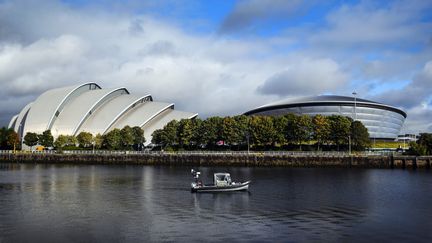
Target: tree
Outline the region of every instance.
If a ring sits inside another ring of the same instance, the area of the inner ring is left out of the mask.
[[[414,142],[410,142],[409,145],[409,149],[407,153],[411,155],[415,155],[418,156],[427,155],[427,149],[424,145]]]
[[[208,145],[212,147],[219,141],[222,140],[222,118],[220,117],[210,117],[203,121],[201,125],[201,129],[200,129],[202,133],[201,136],[202,141]]]
[[[193,132],[194,128],[192,120],[188,119],[181,119],[179,123],[178,122],[177,133],[178,140],[180,147],[182,147],[190,145],[191,142],[193,137]]]
[[[233,140],[238,144],[246,144],[247,142],[248,136],[250,136],[250,130],[249,128],[250,118],[249,116],[241,115],[239,116],[235,116],[234,119],[235,120],[234,127],[234,132],[235,136]]]
[[[273,118],[273,124],[275,131],[275,136],[273,140],[274,142],[279,144],[282,145],[286,143],[287,142],[285,134],[286,128],[288,121],[287,117],[285,116],[279,116]]]
[[[221,138],[225,143],[230,145],[231,146],[232,144],[237,142],[236,125],[236,121],[234,118],[230,117],[224,117],[222,121],[222,126],[221,124],[222,129],[221,134]]]
[[[134,126],[133,128],[132,126],[133,144],[136,145],[137,150],[142,150],[142,146],[143,147],[146,140],[144,136],[144,130],[140,127],[138,126]]]
[[[365,149],[366,148],[371,146],[371,142],[370,140],[368,131],[366,127],[359,121],[353,121],[351,124],[351,139],[354,151],[355,150],[360,151]]]
[[[419,138],[417,142],[417,143],[425,148],[425,155],[431,155],[432,153],[432,134],[430,133],[421,133]]]
[[[111,150],[117,150],[121,148],[122,142],[120,129],[115,128],[103,136],[103,146]]]
[[[93,137],[93,139],[92,143],[93,143],[95,148],[98,149],[100,149],[102,147],[103,143],[103,137],[102,135],[98,133],[99,134],[95,134],[97,135]]]
[[[13,148],[15,151],[16,145],[20,144],[19,143],[19,137],[17,133],[12,129],[8,129],[7,132],[6,139],[6,143],[9,148]]]
[[[91,133],[83,131],[84,132],[80,132],[76,138],[79,144],[79,146],[84,147],[82,148],[87,148],[92,146],[93,139],[93,135]]]
[[[120,130],[120,135],[121,137],[120,142],[122,147],[124,148],[131,149],[134,143],[134,134],[133,130],[130,126],[126,126]]]
[[[340,146],[348,143],[348,139],[350,135],[351,125],[351,120],[346,117],[341,116],[337,115],[333,115],[328,117],[330,124],[331,131],[330,134],[330,139],[336,146],[337,144],[338,151]]]
[[[250,121],[251,137],[254,144],[254,145],[259,146],[263,146],[271,144],[273,141],[275,130],[273,126],[273,122],[271,117],[269,116],[252,116]]]
[[[32,147],[38,144],[39,139],[37,134],[35,133],[29,132],[24,136],[24,140],[23,142],[32,149]]]
[[[294,125],[293,129],[294,141],[296,141],[296,143],[300,145],[300,151],[303,142],[307,142],[310,141],[313,130],[312,123],[312,119],[307,115],[300,115],[302,116],[297,116],[294,120]]]
[[[39,143],[41,145],[48,148],[49,147],[53,147],[54,138],[53,137],[50,130],[46,130],[41,134],[38,135]]]
[[[161,136],[161,144],[165,145],[164,146],[164,147],[168,146],[172,146],[178,144],[178,134],[177,129],[178,131],[179,122],[176,120],[172,120],[163,128]]]
[[[313,133],[313,137],[316,141],[318,146],[318,150],[320,150],[320,145],[328,141],[329,139],[331,128],[329,120],[325,116],[319,115],[317,115],[313,117],[312,121]]]
[[[67,145],[68,141],[67,136],[63,135],[59,135],[55,141],[54,143],[54,147],[57,149],[61,149]]]
[[[59,135],[55,141],[54,143],[54,147],[55,147],[58,149],[62,149],[65,147],[75,147],[78,143],[78,141],[76,137],[72,135]]]
[[[284,133],[286,142],[289,143],[293,143],[296,141],[295,138],[294,130],[295,128],[295,121],[297,116],[295,114],[291,113],[288,114],[284,116],[286,119],[286,124]]]

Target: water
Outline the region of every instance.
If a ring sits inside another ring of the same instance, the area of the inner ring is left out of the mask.
[[[195,168],[202,172],[203,179],[210,181],[214,172],[230,172],[234,180],[253,180],[249,192],[239,192],[220,194],[192,194],[189,189],[191,179],[189,167],[137,166],[116,166],[40,165],[0,164],[0,242],[158,242],[162,241],[187,242],[203,241],[230,242],[240,241],[265,242],[377,242],[381,241],[432,242],[432,173],[428,171],[390,170],[270,168],[209,167]]]

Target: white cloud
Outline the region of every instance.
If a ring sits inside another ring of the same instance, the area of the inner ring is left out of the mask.
[[[306,59],[301,60],[296,60],[296,62],[291,64],[282,71],[275,74],[265,81],[263,85],[258,88],[258,92],[265,94],[273,94],[281,96],[294,95],[319,94],[327,92],[334,92],[338,90],[342,90],[347,84],[348,78],[348,74],[344,73],[336,62],[330,59],[316,59],[312,60]]]

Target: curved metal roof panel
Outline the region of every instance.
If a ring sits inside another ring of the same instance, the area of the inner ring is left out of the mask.
[[[172,109],[175,105],[171,103],[153,102],[146,102],[132,109],[126,113],[115,123],[111,126],[109,130],[116,128],[122,129],[124,126],[128,125],[132,127],[137,126],[141,127],[145,124],[150,120],[155,117],[162,112],[168,109]]]
[[[64,135],[76,135],[75,133],[78,128],[95,110],[105,102],[118,96],[130,93],[124,88],[118,88],[116,89],[105,89],[93,90],[80,95],[79,99],[75,99],[69,102],[63,109],[59,116],[58,116],[51,129],[53,136],[56,137],[61,134]]]
[[[29,131],[39,133],[51,128],[52,124],[60,114],[64,107],[69,102],[85,92],[89,91],[93,89],[101,89],[98,85],[94,83],[87,83],[76,86],[72,86],[60,88],[49,90],[44,93],[37,98],[33,103],[32,107],[28,113],[24,130],[24,135]]]
[[[11,128],[13,128],[19,115],[18,113],[17,115],[13,116],[8,125],[8,129]]]
[[[95,134],[104,134],[109,127],[125,112],[132,106],[138,102],[145,102],[145,98],[150,96],[139,97],[132,95],[122,95],[117,97],[106,102],[102,105],[89,116],[76,133],[78,134],[83,131],[89,132]]]
[[[171,109],[167,109],[154,118],[152,119],[148,122],[142,127],[144,131],[144,136],[146,140],[145,145],[151,144],[151,140],[153,132],[158,129],[162,129],[166,124],[173,120],[190,119],[197,117],[198,115],[199,114],[195,113],[180,111]]]
[[[33,103],[32,101],[31,103],[27,104],[20,112],[16,121],[14,125],[14,131],[18,133],[21,125],[22,127],[23,119],[26,115],[30,109]]]

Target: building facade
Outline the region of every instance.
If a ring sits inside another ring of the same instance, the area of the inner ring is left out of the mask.
[[[350,116],[353,120],[357,120],[362,122],[368,130],[370,137],[378,139],[396,139],[401,130],[407,115],[404,111],[395,107],[372,101],[353,97],[326,95],[321,96],[305,97],[288,99],[261,106],[245,113],[245,115],[265,115],[278,116],[293,113],[299,115],[308,115],[313,116],[319,114],[326,116],[335,115]]]
[[[99,134],[103,135],[116,128],[120,129],[127,125],[132,126],[138,126],[143,129],[147,145],[151,142],[151,134],[157,129],[163,128],[166,124],[172,120],[189,119],[195,118],[198,114],[194,113],[174,110],[174,103],[155,102],[150,94],[142,96],[133,95],[124,87],[109,89],[102,89],[97,83],[87,83],[78,85],[53,89],[45,92],[38,97],[35,101],[28,104],[22,109],[20,113],[14,116],[9,123],[9,128],[13,128],[18,134],[21,140],[28,132],[41,133],[49,129],[55,138],[61,135],[77,135],[83,131],[92,133],[94,135]]]

